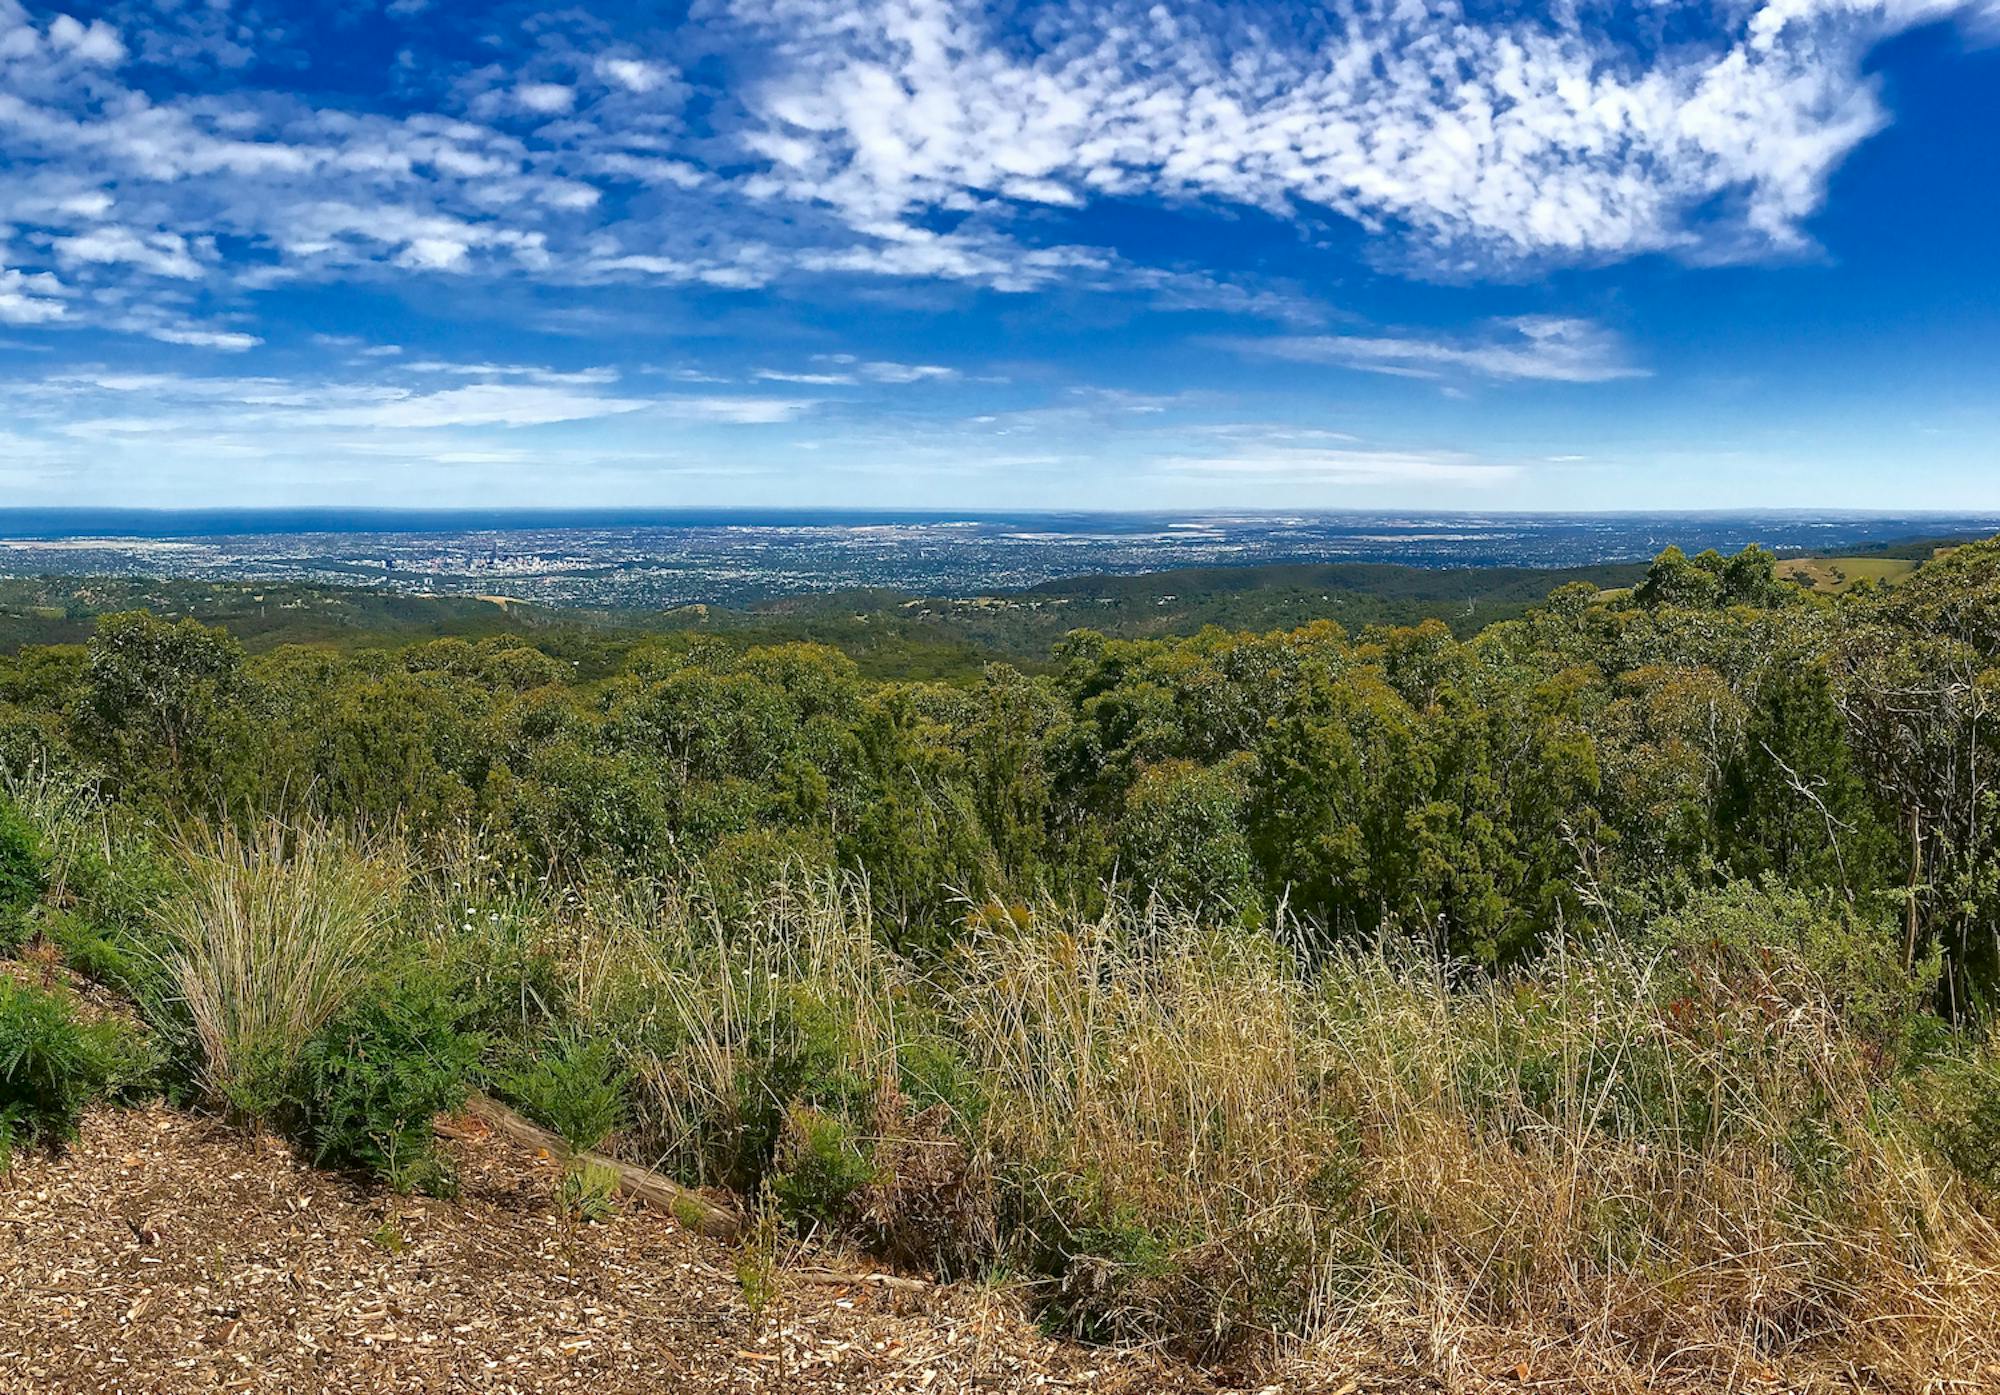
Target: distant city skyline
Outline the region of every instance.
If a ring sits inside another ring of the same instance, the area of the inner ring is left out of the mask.
[[[1015,510],[1983,510],[2000,504],[2000,0],[1769,0],[1762,4],[1332,6],[1295,0],[977,4],[964,0],[703,0],[669,6],[138,0],[56,6],[0,0],[0,506],[813,507]]]

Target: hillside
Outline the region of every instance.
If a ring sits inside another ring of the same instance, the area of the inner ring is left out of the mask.
[[[640,1211],[580,1224],[552,1203],[560,1170],[487,1134],[451,1145],[464,1189],[454,1200],[399,1196],[302,1167],[280,1143],[159,1107],[94,1113],[65,1155],[25,1160],[0,1180],[0,1389],[58,1395],[177,1390],[589,1392],[593,1395],[657,1395],[658,1391],[949,1392],[1078,1389],[1133,1395],[1169,1389],[1197,1394],[1227,1389],[1203,1373],[1145,1352],[1065,1345],[1038,1333],[1004,1289],[885,1286],[859,1265],[832,1272],[809,1256],[770,1275],[771,1296],[754,1309],[747,1303],[735,1252]]]
[[[594,619],[581,612],[558,612],[497,598],[415,595],[390,590],[281,583],[49,576],[0,579],[0,652],[29,644],[75,643],[87,638],[98,615],[141,608],[167,618],[191,617],[210,625],[222,625],[253,650],[285,643],[378,646],[446,636],[473,638],[583,624]]]
[[[0,1358],[37,1388],[187,1390],[205,1382],[460,1389],[974,1386],[1355,1388],[1390,1355],[1382,1382],[1589,1392],[1871,1388],[1897,1395],[1986,1387],[2000,1360],[2000,1056],[1988,1008],[2000,991],[2000,821],[1985,772],[2000,768],[2000,539],[1936,555],[1897,582],[1820,595],[1782,580],[1773,554],[1664,551],[1630,587],[1574,584],[1463,639],[1442,623],[1124,638],[1080,630],[1033,670],[996,661],[941,682],[882,677],[824,643],[747,644],[750,633],[583,634],[590,665],[562,657],[572,631],[251,650],[225,629],[131,610],[99,617],[86,643],[0,657],[0,1275]],[[1013,1305],[983,1354],[935,1356],[997,1290]],[[871,1267],[919,1281],[830,1296],[809,1269]],[[1189,605],[1237,605],[1282,585],[1202,580]],[[1158,611],[1158,579],[1070,587]],[[1289,578],[1289,594],[1335,595],[1320,576]]]
[[[378,648],[443,637],[477,640],[508,634],[527,636],[537,647],[602,671],[613,654],[648,634],[716,633],[738,644],[809,641],[836,645],[875,676],[925,679],[970,675],[995,658],[1035,663],[1069,630],[1087,627],[1122,639],[1191,634],[1210,624],[1235,629],[1286,628],[1330,618],[1351,628],[1442,618],[1461,634],[1521,613],[1557,586],[1579,579],[1603,586],[1629,585],[1644,568],[1434,570],[1378,564],[1185,569],[1134,576],[1087,576],[979,598],[923,598],[881,589],[810,594],[738,608],[691,606],[669,611],[556,609],[498,597],[423,595],[373,588],[282,583],[58,577],[0,579],[0,651],[85,640],[99,615],[133,609],[225,627],[252,652],[301,643],[353,649]]]

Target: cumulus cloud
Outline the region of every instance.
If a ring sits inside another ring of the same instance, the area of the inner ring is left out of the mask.
[[[676,80],[673,71],[664,65],[634,58],[606,57],[597,61],[596,70],[606,81],[631,92],[648,94],[661,88]]]
[[[0,268],[0,323],[19,325],[35,325],[61,319],[68,313],[61,297],[65,289],[54,276],[47,274],[27,274],[15,269]]]
[[[55,254],[66,264],[128,265],[158,275],[179,279],[195,279],[202,275],[202,265],[191,255],[184,239],[171,233],[140,234],[128,228],[102,225],[75,235],[54,239]]]
[[[90,64],[115,65],[126,59],[126,49],[116,29],[101,20],[92,20],[87,25],[66,14],[56,16],[49,26],[48,37],[52,45]]]
[[[546,115],[553,115],[569,111],[574,104],[575,92],[571,87],[556,83],[531,83],[515,88],[515,97],[519,104],[530,111]]]

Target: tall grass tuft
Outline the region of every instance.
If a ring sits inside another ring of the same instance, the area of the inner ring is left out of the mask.
[[[81,866],[101,849],[108,849],[110,837],[106,804],[95,781],[85,775],[37,761],[15,772],[0,766],[0,800],[10,801],[36,832],[48,894],[58,902],[65,900]]]
[[[199,1045],[199,1081],[212,1100],[250,1118],[268,1118],[283,1102],[282,1093],[304,1043],[345,1004],[386,942],[405,878],[402,861],[385,847],[358,843],[327,824],[266,821],[241,830],[227,823],[185,834],[177,844],[176,885],[155,913],[166,940],[165,960]]]

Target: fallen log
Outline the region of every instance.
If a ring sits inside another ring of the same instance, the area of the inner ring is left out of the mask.
[[[574,1150],[560,1136],[539,1126],[485,1094],[475,1093],[468,1099],[464,1112],[526,1147],[541,1150],[558,1159],[606,1169],[615,1176],[617,1193],[673,1217],[683,1226],[710,1238],[727,1241],[737,1238],[743,1229],[742,1219],[735,1211],[646,1169],[595,1152]],[[445,1119],[437,1122],[436,1131],[447,1137],[465,1138],[467,1132]]]
[[[804,1268],[782,1271],[780,1282],[797,1281],[815,1285],[843,1286],[852,1285],[873,1285],[900,1291],[927,1292],[934,1287],[929,1281],[878,1271],[846,1272],[821,1268]]]

